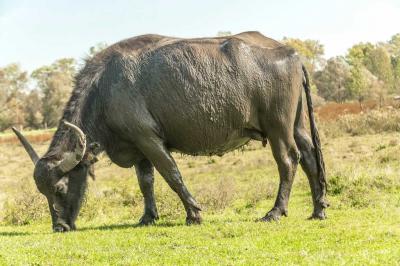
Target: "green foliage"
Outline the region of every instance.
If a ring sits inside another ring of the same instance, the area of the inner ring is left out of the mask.
[[[91,57],[95,56],[98,53],[102,51],[108,47],[107,43],[103,42],[100,42],[95,45],[90,47],[89,49],[88,56]]]
[[[374,45],[370,43],[358,43],[360,44],[353,45],[348,51],[348,53],[346,57],[348,61],[351,65],[368,65],[369,63],[369,56],[371,52],[374,48]]]
[[[312,40],[308,39],[303,41],[299,39],[294,38],[290,38],[284,37],[283,42],[288,45],[295,49],[303,58],[303,60],[307,68],[312,74],[316,71],[317,67],[321,66],[323,64],[324,46],[317,40]]]
[[[346,183],[342,176],[338,174],[335,175],[331,176],[330,176],[328,180],[328,195],[336,196],[341,194],[345,188],[345,185]]]
[[[333,101],[338,102],[342,102],[348,99],[350,99],[351,95],[349,88],[350,79],[351,75],[351,70],[349,65],[348,65],[343,57],[336,57],[328,60],[326,66],[322,70],[318,71],[314,74],[314,82],[317,87],[318,95],[322,96],[324,99]]]
[[[56,60],[51,66],[44,66],[32,72],[31,76],[37,83],[43,95],[42,102],[42,106],[43,122],[45,126],[50,127],[56,126],[61,116],[64,107],[72,90],[73,84],[73,80],[76,70],[76,63],[74,59],[70,58]]]
[[[317,71],[314,75],[315,83],[317,86],[319,95],[328,100],[339,102],[356,99],[361,103],[368,98],[378,99],[381,106],[388,93],[400,93],[400,61],[399,57],[400,45],[400,33],[393,36],[389,42],[376,44],[368,43],[361,43],[354,45],[349,49],[344,62],[343,58],[333,58],[329,59],[323,69]],[[300,51],[305,50],[304,48],[296,48]],[[296,46],[296,42],[291,46]]]
[[[392,61],[391,59],[392,64],[394,80],[394,84],[393,89],[395,93],[400,93],[400,56],[396,56],[398,57],[392,57]]]
[[[366,96],[366,91],[370,91],[369,96],[377,96],[381,101],[388,92],[395,92],[398,87],[397,72],[397,62],[395,54],[397,53],[396,46],[396,37],[393,35],[393,43],[390,42],[386,43],[380,43],[376,45],[369,43],[362,43],[355,45],[349,49],[346,59],[354,69],[352,73],[352,82],[350,87],[354,94],[360,99],[360,95]]]
[[[11,64],[3,68],[0,68],[0,131],[4,130],[12,125],[22,125],[24,120],[24,116],[23,109],[25,97],[25,92],[27,88],[28,79],[27,72],[23,71],[18,64]]]
[[[368,60],[368,65],[366,65],[367,69],[374,75],[379,79],[383,81],[387,86],[391,86],[393,82],[393,78],[392,67],[390,56],[388,52],[382,47],[378,46],[370,52]]]
[[[400,57],[400,33],[396,33],[398,34],[393,35],[389,41],[386,46],[388,51],[393,57],[398,58]]]
[[[369,94],[369,86],[368,81],[366,76],[368,72],[364,66],[357,62],[358,63],[353,63],[352,67],[350,71],[351,74],[351,78],[349,84],[349,89],[350,95],[351,95],[360,102],[361,102],[367,98]]]
[[[26,126],[32,129],[38,129],[42,127],[43,119],[43,115],[41,105],[42,99],[38,91],[36,90],[32,90],[26,97],[24,102],[25,120]]]
[[[24,181],[18,183],[19,186],[18,193],[11,199],[5,202],[4,209],[2,214],[2,218],[3,222],[7,224],[18,225],[24,225],[47,218],[49,219],[49,212],[47,207],[47,203],[44,197],[39,194],[37,190],[34,186],[31,179],[28,183],[25,179]]]
[[[350,72],[350,79],[348,89],[352,99],[357,99],[360,103],[371,96],[371,88],[373,84],[373,80],[375,77],[371,74],[370,70],[374,65],[374,61],[371,55],[375,49],[374,45],[370,43],[361,43],[355,45],[349,49],[348,53],[346,58],[349,63],[351,67]]]

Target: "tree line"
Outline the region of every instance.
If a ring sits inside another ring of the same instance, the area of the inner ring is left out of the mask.
[[[375,43],[358,43],[349,48],[346,55],[324,59],[324,46],[317,40],[304,40],[293,38],[283,38],[282,42],[294,48],[302,58],[312,78],[313,92],[327,101],[341,102],[358,100],[361,104],[365,99],[375,99],[382,103],[388,96],[400,94],[400,33],[391,37],[390,41]],[[60,58],[50,65],[42,66],[29,73],[23,70],[19,64],[13,63],[0,68],[0,132],[14,125],[34,129],[52,127],[56,126],[74,85],[74,77],[79,68],[76,58]],[[108,45],[101,43],[90,48],[88,53],[89,57],[93,56]],[[230,32],[219,32],[218,36],[230,35]]]
[[[342,56],[333,57],[326,60],[323,58],[324,52],[324,46],[315,40],[307,40],[303,41],[298,39],[284,38],[283,42],[295,48],[302,57],[306,66],[311,73],[314,88],[314,92],[327,101],[332,101],[341,103],[347,101],[355,100],[361,103],[367,99],[374,99],[378,100],[380,104],[390,95],[400,94],[400,33],[395,35],[387,42],[380,42],[375,44],[369,43],[358,43],[349,48],[346,55]]]
[[[27,71],[23,71],[20,65],[15,62],[4,67],[0,67],[0,132],[12,126],[25,127],[32,129],[49,128],[56,126],[62,114],[64,106],[68,100],[74,85],[74,77],[79,69],[77,60],[73,58],[62,58],[57,60],[50,65],[43,66],[36,69],[29,74]],[[89,48],[87,57],[90,58],[107,46],[104,42]]]

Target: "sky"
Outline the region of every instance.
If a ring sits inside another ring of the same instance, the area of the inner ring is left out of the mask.
[[[214,36],[220,31],[228,31],[235,33],[251,30],[257,30],[269,37],[279,40],[285,37],[318,40],[325,46],[325,58],[344,54],[354,43],[388,41],[392,35],[400,32],[400,0],[337,0],[333,1],[323,0],[227,0],[223,1],[213,0],[142,0],[100,0],[94,1],[58,0],[0,0],[0,67],[16,62],[29,72],[41,66],[50,64],[59,58],[72,57],[80,60],[85,56],[91,46],[101,42],[110,44],[126,38],[142,34],[151,33],[181,37],[193,37]]]

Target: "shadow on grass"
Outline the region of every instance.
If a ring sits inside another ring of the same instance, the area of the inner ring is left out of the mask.
[[[15,236],[20,236],[31,235],[30,233],[26,232],[0,232],[0,236],[4,236],[8,237]]]
[[[80,231],[101,230],[99,231],[117,230],[121,230],[131,228],[136,228],[157,227],[161,227],[159,228],[166,227],[177,227],[184,226],[186,225],[176,222],[162,222],[152,225],[144,226],[137,223],[132,224],[132,223],[115,224],[98,226],[92,226],[80,228],[77,229],[78,233]]]

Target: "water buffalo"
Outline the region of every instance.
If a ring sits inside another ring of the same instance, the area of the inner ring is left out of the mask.
[[[310,184],[314,208],[311,218],[325,219],[326,197],[325,169],[317,129],[314,120],[307,72],[294,50],[257,32],[245,32],[232,36],[213,38],[182,39],[155,35],[143,35],[118,42],[88,60],[76,78],[74,89],[65,109],[59,125],[46,154],[40,158],[25,138],[14,128],[16,133],[35,165],[34,177],[38,190],[45,195],[48,201],[54,231],[67,231],[76,229],[75,223],[85,191],[88,174],[99,153],[105,151],[114,164],[128,168],[134,166],[141,191],[144,197],[144,213],[140,220],[141,225],[153,224],[158,218],[153,186],[154,166],[180,198],[187,213],[186,224],[201,223],[200,207],[186,187],[170,151],[176,151],[192,155],[221,155],[242,146],[252,139],[269,143],[278,166],[280,177],[279,191],[273,208],[260,221],[276,220],[287,213],[288,201],[297,166],[299,162],[306,173]],[[303,119],[305,113],[302,102],[302,88],[305,89],[312,138],[308,135]]]

